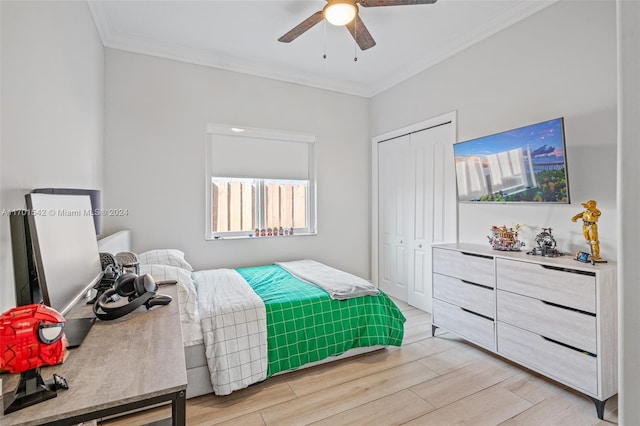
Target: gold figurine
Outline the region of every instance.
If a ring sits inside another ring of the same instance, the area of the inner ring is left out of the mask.
[[[599,244],[597,222],[602,212],[596,207],[597,203],[595,200],[590,200],[585,203],[580,204],[586,209],[582,212],[577,214],[571,218],[572,222],[576,222],[578,219],[582,219],[583,223],[583,234],[585,239],[591,250],[592,262],[603,262],[600,256],[600,249]]]

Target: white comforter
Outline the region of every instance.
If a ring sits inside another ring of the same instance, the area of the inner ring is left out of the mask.
[[[298,260],[300,261],[276,262],[276,264],[280,266],[299,279],[303,280],[324,290],[329,294],[332,299],[343,300],[355,297],[368,295],[379,296],[379,290],[373,285],[364,279],[349,273],[331,267],[312,260]]]
[[[214,392],[218,395],[227,395],[235,390],[245,388],[252,384],[266,379],[268,363],[267,352],[266,310],[262,300],[236,271],[231,269],[218,269],[193,272],[198,294],[198,304],[208,365]]]

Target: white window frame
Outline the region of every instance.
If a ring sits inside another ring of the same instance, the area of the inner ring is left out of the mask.
[[[211,124],[207,126],[205,152],[206,150],[205,163],[206,176],[205,195],[205,240],[214,240],[255,238],[253,230],[245,232],[218,232],[214,233],[211,227],[211,202],[211,184],[213,178],[250,178],[246,176],[217,176],[212,173],[209,161],[212,147],[212,142],[216,135],[253,137],[287,142],[308,144],[308,168],[307,221],[307,228],[295,228],[293,236],[308,235],[317,235],[317,186],[315,156],[315,136],[304,134],[235,126]],[[258,201],[256,207],[258,211],[256,219],[260,224],[260,218],[263,214],[261,210],[263,184],[261,182],[256,188]],[[251,178],[266,181],[272,180],[275,178]],[[286,181],[292,179],[280,179]]]

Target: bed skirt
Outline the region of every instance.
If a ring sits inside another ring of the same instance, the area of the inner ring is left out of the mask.
[[[211,394],[213,391],[206,359],[204,343],[185,347],[185,354],[187,370],[187,399],[207,394]],[[377,345],[376,346],[353,348],[338,356],[331,356],[322,360],[305,364],[298,369],[302,369],[311,367],[379,350],[387,346]],[[277,373],[275,375],[285,374],[294,370],[290,370]]]

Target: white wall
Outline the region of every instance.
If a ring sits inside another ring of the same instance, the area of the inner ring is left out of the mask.
[[[106,217],[105,231],[132,228],[133,250],[139,252],[152,248],[173,247],[185,251],[188,260],[198,269],[212,267],[232,267],[265,264],[273,261],[310,257],[364,276],[369,276],[370,210],[369,103],[368,99],[215,69],[106,48],[105,94],[105,207],[129,209],[126,217]],[[205,241],[205,131],[208,123],[233,125],[315,135],[318,187],[318,235],[287,238]]]
[[[86,2],[33,2],[1,1],[1,58],[0,207],[4,210],[24,208],[24,194],[37,187],[71,187],[100,188],[102,184],[103,88],[103,48]],[[8,217],[4,213],[0,218],[0,313],[15,305]]]
[[[640,181],[638,177],[638,165],[640,161],[640,75],[640,3],[618,0],[619,73],[618,96],[619,118],[618,142],[619,146],[618,159],[619,250],[620,258],[618,267],[619,315],[619,419],[621,425],[633,425],[640,424],[640,350],[640,274],[637,251],[640,229],[638,214],[640,210]]]
[[[561,249],[568,252],[588,249],[582,235],[582,225],[570,222],[571,217],[582,210],[579,203],[594,198],[603,212],[599,225],[602,257],[616,259],[616,229],[616,25],[615,2],[607,1],[578,2],[561,1],[373,98],[371,116],[372,134],[376,135],[453,110],[458,110],[458,137],[461,141],[561,116],[565,118],[571,205],[459,205],[459,241],[485,243],[491,225],[525,224],[529,226],[523,233],[528,247],[534,246],[533,238],[542,226],[551,226]]]

